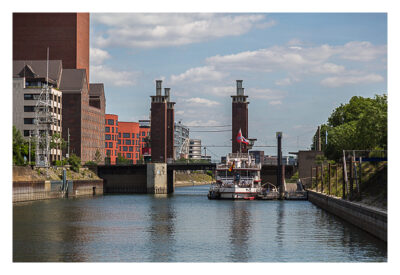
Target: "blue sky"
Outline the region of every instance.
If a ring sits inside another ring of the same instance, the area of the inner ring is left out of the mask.
[[[346,103],[354,95],[372,97],[376,94],[387,93],[387,15],[383,13],[254,13],[219,13],[215,14],[203,13],[148,14],[132,13],[119,14],[91,13],[91,65],[90,72],[91,82],[104,82],[106,94],[106,112],[118,114],[121,121],[135,121],[148,118],[150,109],[150,95],[155,94],[155,79],[163,79],[163,87],[171,87],[171,99],[176,102],[175,109],[176,120],[190,126],[231,124],[231,96],[235,93],[235,79],[242,79],[245,92],[249,97],[249,137],[258,139],[255,145],[276,145],[275,131],[283,131],[284,154],[293,151],[308,149],[317,126],[325,122],[334,109],[342,103]],[[207,133],[191,132],[191,138],[201,138],[204,145],[230,145],[231,132]],[[221,148],[207,149],[213,158],[226,154],[231,148]],[[276,148],[263,148],[266,154],[276,154]],[[191,130],[200,130],[192,126]]]

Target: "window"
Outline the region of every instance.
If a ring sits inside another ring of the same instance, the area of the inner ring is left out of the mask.
[[[131,153],[128,153],[126,154],[127,158],[131,158],[132,157]]]
[[[123,133],[123,138],[129,138],[130,136],[130,134],[128,133]]]
[[[108,119],[108,123],[106,124],[110,125],[114,125],[114,120],[110,119]]]
[[[105,148],[107,148],[107,144],[109,143],[105,142]]]
[[[24,112],[35,112],[35,106],[24,106]]]
[[[131,140],[125,140],[125,144],[127,145],[131,145]]]
[[[145,138],[142,138],[142,142],[145,142]]]
[[[143,130],[142,135],[143,136],[145,136],[145,132]]]
[[[138,153],[136,153],[136,160],[138,157]]]
[[[114,140],[114,135],[112,135],[112,140]]]
[[[108,157],[109,156],[111,155],[111,151],[109,150],[108,149],[106,153]]]
[[[140,152],[140,151],[139,147],[136,147],[136,151],[139,152]]]
[[[125,151],[123,152],[128,151],[128,147],[127,146],[123,146],[123,151]]]
[[[110,127],[105,127],[105,132],[108,133],[110,132]]]
[[[133,146],[129,146],[129,152],[133,152]]]
[[[121,140],[119,139],[118,138],[117,144],[121,144]]]
[[[116,126],[118,126],[118,121],[116,121]]]
[[[112,127],[112,133],[114,133],[114,127]]]
[[[118,133],[118,137],[121,137],[121,133]]]
[[[111,135],[110,134],[106,134],[105,136],[105,140],[111,140]]]
[[[24,94],[24,99],[27,100],[35,100],[39,99],[39,96],[41,95],[37,94]]]
[[[138,132],[136,136],[139,140],[140,137]]]
[[[133,139],[132,141],[132,145],[135,145],[135,141]]]
[[[34,118],[24,118],[24,124],[34,124]]]
[[[109,142],[108,145],[109,148],[113,148],[113,143],[111,142]]]
[[[28,130],[24,130],[24,135],[25,137],[29,137],[29,132],[31,131]]]
[[[138,145],[138,140],[136,140],[136,145]]]

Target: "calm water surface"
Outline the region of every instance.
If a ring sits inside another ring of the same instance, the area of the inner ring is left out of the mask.
[[[368,262],[387,261],[387,244],[322,210],[307,201],[209,201],[206,196],[209,186],[177,188],[175,194],[166,196],[146,195],[109,195],[100,197],[73,199],[61,199],[15,204],[13,208],[13,261],[35,262],[40,261],[77,261],[104,262],[108,261],[141,262],[328,262]]]

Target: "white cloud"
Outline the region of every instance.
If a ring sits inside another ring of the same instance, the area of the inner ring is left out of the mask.
[[[148,13],[140,14],[93,14],[92,18],[95,23],[99,23],[109,27],[102,33],[96,33],[94,36],[94,43],[97,47],[118,46],[136,48],[148,48],[183,45],[205,41],[212,39],[228,36],[237,36],[248,32],[253,28],[267,28],[275,25],[275,21],[271,20],[266,21],[266,15],[260,14],[231,15],[219,14],[195,13],[197,14],[185,13],[174,14],[172,13],[164,13],[152,14]]]
[[[280,86],[285,86],[290,85],[294,82],[293,81],[292,79],[288,77],[289,78],[280,79],[275,81],[275,85]]]
[[[191,98],[182,100],[186,103],[186,104],[199,106],[200,107],[205,107],[203,106],[210,107],[216,106],[221,104],[218,102],[203,98],[195,97],[197,98]]]
[[[386,55],[387,49],[387,45],[382,45],[376,46],[369,42],[363,41],[362,42],[358,41],[353,41],[348,43],[347,43],[342,47],[338,47],[338,51],[341,58],[356,61],[370,61],[375,59],[381,56]]]
[[[218,55],[207,58],[206,61],[210,66],[214,66],[217,70],[225,70],[229,69],[268,72],[282,69],[288,72],[299,73],[341,73],[345,71],[345,66],[332,63],[330,59],[335,58],[346,59],[354,61],[370,61],[386,55],[386,45],[374,45],[368,42],[350,42],[342,46],[337,46],[323,45],[315,47],[283,46],[276,46],[268,48],[251,51],[246,51],[234,54],[226,55]]]
[[[110,58],[111,57],[107,51],[97,48],[90,48],[90,61],[91,65],[99,65],[103,63],[104,61],[105,60]]]
[[[275,100],[267,102],[271,105],[280,105],[283,103],[279,100]]]
[[[171,75],[171,84],[175,84],[179,82],[200,82],[202,81],[207,82],[211,81],[220,80],[226,77],[227,73],[216,71],[214,67],[212,66],[206,66],[202,67],[198,67],[189,69],[185,72],[181,74],[177,75]]]
[[[194,120],[187,122],[186,126],[190,127],[191,126],[203,126],[205,125],[210,126],[214,126],[221,125],[221,121],[211,120]]]
[[[346,76],[330,77],[326,78],[321,81],[321,84],[328,87],[339,87],[339,86],[356,84],[365,83],[373,83],[380,82],[384,81],[384,79],[381,75],[375,74],[367,74],[369,75],[359,76]]]
[[[92,65],[90,69],[91,69],[90,78],[91,76],[91,82],[99,82],[107,84],[113,86],[131,86],[136,84],[139,74],[138,72],[128,71],[118,71],[111,68],[105,65]]]

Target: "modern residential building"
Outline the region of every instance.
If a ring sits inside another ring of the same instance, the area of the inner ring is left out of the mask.
[[[202,150],[201,144],[201,140],[199,139],[190,139],[189,142],[189,159],[198,160],[202,159],[201,148]]]
[[[151,148],[150,139],[151,125],[151,121],[149,120],[139,120],[139,126],[141,138],[141,153],[145,162],[147,162],[151,161]]]
[[[175,122],[174,144],[175,150],[175,158],[178,159],[183,158],[187,159],[189,156],[189,128],[185,126],[179,121],[178,123]]]
[[[45,115],[44,112],[37,113],[37,108],[41,108],[39,102],[45,101],[45,95],[43,87],[48,83],[49,85],[49,111],[46,115],[51,118],[51,123],[45,125],[39,123],[39,135],[43,135],[47,128],[49,136],[56,134],[62,135],[62,94],[59,88],[62,71],[62,62],[59,60],[50,60],[47,67],[47,61],[13,61],[13,125],[19,130],[26,139],[32,138],[37,135],[36,130],[35,119],[37,115],[40,120],[43,120]],[[61,148],[51,148],[49,159],[50,162],[61,159]]]
[[[130,163],[135,164],[141,161],[143,155],[142,153],[142,149],[149,146],[148,141],[150,133],[150,127],[149,120],[142,120],[138,122],[123,122],[118,120],[118,115],[112,114],[105,114],[105,149],[106,163],[111,165],[118,164],[118,155],[130,161]]]
[[[119,121],[118,126],[118,146],[119,150],[118,153],[119,155],[135,164],[139,161],[140,157],[140,150],[141,146],[140,141],[140,137],[139,122],[123,122]]]
[[[118,155],[119,148],[118,143],[118,115],[112,114],[105,114],[105,136],[104,138],[105,142],[105,146],[104,144],[105,150],[106,164],[116,164],[116,160]]]

